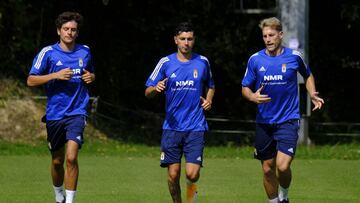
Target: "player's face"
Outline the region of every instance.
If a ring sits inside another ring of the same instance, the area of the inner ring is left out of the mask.
[[[71,44],[75,43],[75,41],[78,35],[78,24],[74,21],[70,21],[65,23],[64,23],[60,29],[57,29],[57,32],[60,37],[60,42],[63,43],[67,44]]]
[[[177,35],[174,38],[176,46],[177,44],[178,50],[178,51],[185,55],[187,54],[191,54],[193,46],[194,46],[195,40],[194,33],[192,32],[181,32],[181,33]]]
[[[279,50],[280,50],[283,34],[283,32],[270,27],[264,27],[262,30],[263,39],[267,50],[270,53],[275,53]]]

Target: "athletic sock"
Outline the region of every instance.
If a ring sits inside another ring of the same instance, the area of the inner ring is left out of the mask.
[[[64,190],[62,185],[58,187],[57,186],[53,186],[55,194],[56,202],[60,202],[61,203],[64,199]]]
[[[269,203],[279,203],[279,199],[277,198],[273,198],[275,199],[269,199]]]
[[[187,197],[188,203],[195,203],[197,198],[197,188],[196,184],[187,179]]]
[[[73,203],[73,201],[75,194],[76,191],[68,190],[66,190],[66,203]]]
[[[288,199],[288,188],[286,188],[286,189],[282,187],[279,185],[279,194],[278,196],[280,201],[282,201]]]

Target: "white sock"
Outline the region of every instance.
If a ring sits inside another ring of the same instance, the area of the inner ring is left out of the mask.
[[[55,194],[56,200],[56,202],[62,202],[64,199],[64,191],[63,186],[58,186],[60,187],[53,186]]]
[[[279,194],[278,196],[280,201],[288,199],[288,188],[286,188],[286,189],[282,187],[279,185]]]
[[[278,198],[273,198],[275,199],[269,199],[269,203],[278,203],[279,202]]]
[[[76,191],[68,190],[66,190],[66,203],[73,203],[73,201],[75,194]]]

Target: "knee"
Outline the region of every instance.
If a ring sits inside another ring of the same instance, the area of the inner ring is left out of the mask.
[[[286,163],[281,163],[283,164],[279,164],[277,167],[278,172],[283,173],[284,173],[290,170],[290,164]]]
[[[263,166],[263,173],[265,177],[271,177],[275,175],[275,171],[273,167],[269,166],[265,165],[267,166]]]
[[[66,164],[69,166],[73,166],[77,164],[77,157],[73,155],[67,155],[66,158]]]
[[[180,170],[172,170],[168,172],[168,177],[169,181],[174,182],[178,182],[180,178]]]
[[[192,172],[186,172],[186,178],[192,182],[196,182],[199,178],[200,177],[200,173]]]
[[[64,161],[64,159],[62,158],[55,158],[53,159],[52,160],[52,164],[54,168],[59,168],[63,167]]]

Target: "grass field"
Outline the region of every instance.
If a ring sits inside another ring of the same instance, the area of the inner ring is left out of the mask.
[[[92,203],[131,202],[171,202],[166,183],[166,169],[161,169],[158,164],[158,148],[138,145],[121,145],[88,143],[80,154],[79,160],[80,166],[80,175],[76,202]],[[352,155],[345,154],[351,154],[351,150],[356,154],[358,146],[345,146],[349,153],[342,151],[337,154],[340,158],[325,156],[325,149],[329,154],[335,146],[316,149],[318,155],[313,158],[301,158],[306,155],[316,154],[313,150],[299,148],[299,157],[293,161],[293,182],[290,192],[291,202],[295,203],[299,202],[360,202],[360,160]],[[213,147],[206,150],[204,166],[198,186],[199,190],[198,202],[230,203],[235,202],[253,203],[267,202],[263,188],[259,163],[251,158],[251,147],[242,149]],[[54,198],[49,171],[50,158],[44,146],[11,145],[0,142],[0,203],[32,203],[53,202]],[[185,183],[182,171],[182,186],[184,189]]]

